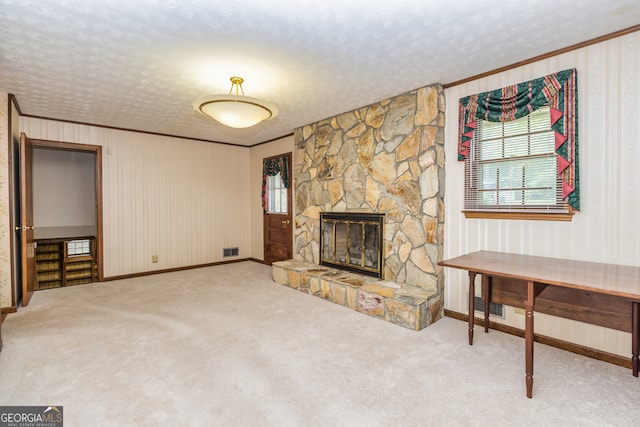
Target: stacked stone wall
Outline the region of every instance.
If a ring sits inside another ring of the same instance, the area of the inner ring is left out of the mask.
[[[319,212],[373,212],[386,214],[384,238],[385,280],[412,285],[442,293],[442,268],[436,264],[442,259],[444,208],[444,92],[441,85],[432,85],[296,129],[294,159],[295,259],[317,264],[319,260]]]

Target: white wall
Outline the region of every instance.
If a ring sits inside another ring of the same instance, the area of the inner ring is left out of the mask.
[[[251,148],[250,160],[251,178],[251,237],[252,247],[251,257],[260,260],[264,260],[263,234],[263,216],[261,192],[262,192],[262,171],[263,167],[262,163],[263,159],[284,153],[293,152],[294,144],[294,138],[293,135],[265,144],[261,144]]]
[[[95,167],[96,154],[92,153],[66,150],[59,150],[35,147],[33,151],[33,222],[35,227],[96,226]]]
[[[552,257],[640,266],[640,168],[637,163],[640,153],[640,32],[634,33],[481,79],[446,89],[446,126],[445,131],[446,161],[445,234],[444,259],[479,250],[493,250]],[[464,164],[457,161],[456,144],[458,133],[458,101],[461,97],[528,80],[568,68],[576,68],[578,72],[578,96],[581,211],[575,214],[572,222],[466,219],[462,215],[464,191]],[[554,337],[629,357],[631,342],[630,334],[562,319],[536,314],[536,333]],[[446,268],[445,291],[445,308],[466,314],[467,274]],[[524,329],[524,316],[507,307],[505,323]]]
[[[249,257],[251,253],[251,234],[249,162],[250,157],[248,148],[53,121],[22,117],[20,123],[21,129],[31,138],[103,146],[103,214],[104,268],[105,277],[223,261],[222,253],[224,247],[239,247],[239,258]],[[151,255],[158,255],[159,263],[151,264]]]

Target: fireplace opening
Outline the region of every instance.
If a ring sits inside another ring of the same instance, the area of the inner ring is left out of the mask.
[[[320,218],[321,227],[320,234],[320,264],[369,275],[383,279],[384,266],[383,237],[384,214],[366,213],[333,213],[321,213]]]

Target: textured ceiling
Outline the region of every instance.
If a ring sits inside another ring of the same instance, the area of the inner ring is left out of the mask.
[[[252,145],[291,133],[294,128],[433,83],[448,83],[636,25],[640,22],[640,0],[383,0],[323,0],[319,1],[291,0],[0,0],[0,91],[15,94],[23,114],[244,145]],[[229,129],[195,112],[191,102],[203,95],[228,93],[231,75],[243,76],[245,95],[277,103],[281,115],[250,129]]]

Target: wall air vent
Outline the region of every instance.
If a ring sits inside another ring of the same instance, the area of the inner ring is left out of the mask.
[[[497,317],[501,319],[505,318],[504,312],[504,308],[503,304],[493,303],[495,302],[490,302],[489,307],[489,312],[490,316]],[[474,296],[474,306],[475,312],[483,313],[484,309],[484,300],[478,296]],[[468,308],[468,297],[467,299],[467,310]]]
[[[239,248],[237,247],[233,248],[224,248],[223,251],[223,257],[239,256]]]

